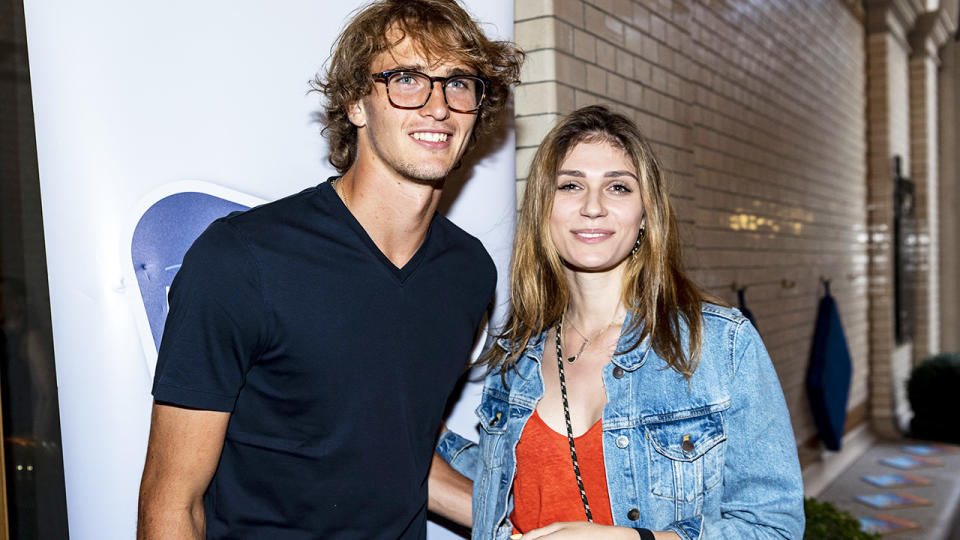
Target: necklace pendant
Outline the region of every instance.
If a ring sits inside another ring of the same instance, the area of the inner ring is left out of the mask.
[[[573,363],[577,360],[578,356],[578,355],[576,356],[571,356],[566,359],[568,363]]]

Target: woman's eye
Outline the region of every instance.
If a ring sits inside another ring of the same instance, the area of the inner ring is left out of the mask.
[[[624,184],[615,184],[611,186],[612,190],[617,192],[620,193],[629,193],[632,191],[629,186],[628,186]]]
[[[571,191],[576,189],[579,187],[574,183],[562,183],[558,185],[558,190],[563,191]]]

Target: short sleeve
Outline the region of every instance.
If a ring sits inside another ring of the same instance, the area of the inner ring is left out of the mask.
[[[217,220],[205,230],[185,254],[182,266],[173,281],[169,294],[169,309],[159,352],[153,388],[154,398],[158,401],[187,407],[228,412],[232,411],[247,371],[260,352],[266,333],[266,311],[256,262],[237,228],[226,220]]]

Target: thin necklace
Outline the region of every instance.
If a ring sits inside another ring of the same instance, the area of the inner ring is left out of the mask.
[[[573,364],[581,355],[590,341],[595,341],[600,337],[613,325],[617,318],[616,311],[611,321],[598,332],[593,338],[589,338],[575,326],[573,325],[572,321],[567,323],[583,340],[576,354],[567,358],[567,362]],[[562,316],[560,321],[562,325]]]
[[[592,515],[587,499],[577,457],[573,435],[567,394],[565,382],[564,364],[563,362],[561,330],[563,321],[562,316],[558,322],[556,332],[556,350],[562,401],[566,426],[567,436],[569,444],[573,466],[582,502],[588,522],[593,522]]]
[[[584,350],[590,339],[584,338],[576,354],[572,356],[567,358],[567,362],[571,363],[571,364],[575,362],[580,356]],[[581,337],[584,337],[581,333]]]
[[[334,189],[336,193],[340,196],[344,205],[349,211],[349,207],[347,197],[343,183],[343,176],[335,180]]]

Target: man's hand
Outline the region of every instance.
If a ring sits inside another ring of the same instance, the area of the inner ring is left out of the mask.
[[[472,481],[456,471],[438,455],[434,452],[428,479],[428,509],[457,523],[466,527],[472,527]]]
[[[200,539],[205,538],[205,519],[202,499],[216,469],[222,448],[230,413],[180,408],[154,402],[149,442],[140,489],[137,540]]]
[[[622,527],[607,526],[586,522],[556,522],[541,528],[536,529],[519,536],[522,540],[533,540],[541,538],[551,540],[583,540],[592,539],[615,540],[639,540],[639,534],[633,529]],[[659,540],[680,540],[679,536],[672,532],[654,532],[655,538]]]

